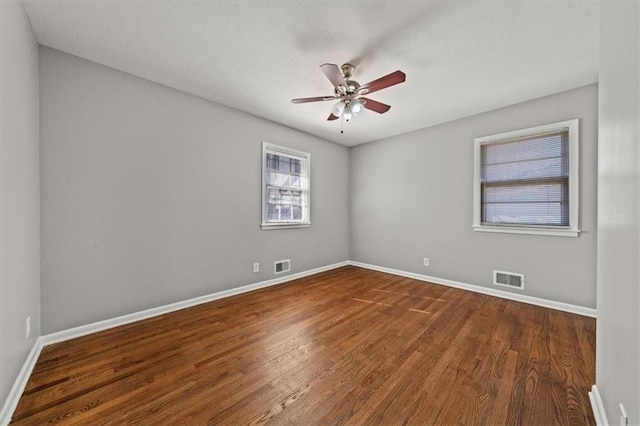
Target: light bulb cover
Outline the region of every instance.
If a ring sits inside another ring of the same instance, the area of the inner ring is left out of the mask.
[[[333,106],[331,112],[334,116],[339,117],[341,116],[345,108],[345,104],[344,101],[341,100]]]
[[[350,104],[350,109],[353,115],[356,116],[362,111],[363,107],[363,106],[362,102],[356,99],[357,100],[353,100]]]
[[[353,116],[353,114],[350,106],[346,106],[342,114],[342,117],[347,121],[351,120],[351,119]]]

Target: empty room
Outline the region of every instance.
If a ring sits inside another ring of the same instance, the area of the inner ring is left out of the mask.
[[[186,1],[2,0],[0,10],[0,425],[178,425],[343,425],[640,425],[640,1]]]

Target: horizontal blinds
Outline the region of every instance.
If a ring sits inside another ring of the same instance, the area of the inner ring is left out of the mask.
[[[569,138],[568,129],[558,131],[481,145],[481,181],[482,203],[482,222],[486,224],[569,226]]]

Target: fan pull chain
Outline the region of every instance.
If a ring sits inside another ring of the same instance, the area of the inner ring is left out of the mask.
[[[344,134],[343,128],[344,126],[344,119],[341,114],[341,129],[340,133],[343,134]]]

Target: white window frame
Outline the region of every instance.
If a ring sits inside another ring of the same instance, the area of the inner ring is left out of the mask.
[[[579,214],[579,118],[565,121],[478,138],[474,139],[474,197],[473,204],[474,214],[473,231],[557,236],[576,237],[581,233],[578,226]],[[519,225],[487,225],[481,223],[481,146],[485,144],[491,144],[512,139],[568,129],[569,133],[569,226]]]
[[[266,142],[262,142],[262,217],[261,226],[262,230],[275,229],[306,228],[311,226],[311,221],[310,217],[311,207],[310,201],[311,195],[310,177],[311,175],[310,165],[311,161],[311,154],[306,152]],[[300,159],[302,160],[301,177],[303,181],[303,186],[301,190],[306,193],[306,208],[303,208],[301,221],[289,222],[267,222],[267,179],[266,177],[267,165],[266,161],[267,157],[267,153],[274,153]]]

